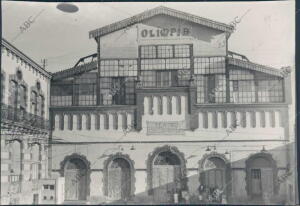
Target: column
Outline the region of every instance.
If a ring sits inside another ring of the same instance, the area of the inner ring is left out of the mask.
[[[168,107],[168,100],[167,96],[163,96],[162,99],[163,110],[162,114],[165,115],[167,115]]]
[[[75,114],[73,116],[73,130],[78,130],[78,116],[79,115]]]
[[[180,96],[181,100],[181,114],[184,115],[187,113],[187,107],[186,100],[186,96]]]
[[[226,120],[227,124],[227,128],[230,128],[232,126],[232,122],[233,114],[231,111],[227,111],[226,114],[227,120],[226,118],[227,122]]]
[[[199,118],[198,123],[199,121],[199,127],[197,128],[202,129],[204,128],[204,116],[203,112],[199,112],[198,115],[198,120]]]
[[[280,127],[281,126],[280,121],[280,111],[275,111],[275,115],[274,113],[275,119],[275,127]]]
[[[99,114],[100,126],[100,130],[104,130],[105,128],[105,121],[104,114]]]
[[[224,127],[223,122],[223,112],[219,111],[217,113],[217,128],[223,128]]]
[[[243,123],[242,125],[242,112],[236,112],[236,126],[238,127],[242,127]]]
[[[69,115],[67,114],[63,114],[64,124],[64,130],[70,130],[69,123]]]
[[[255,114],[256,123],[256,127],[260,128],[261,126],[261,115],[260,111],[256,111]]]
[[[123,130],[123,124],[124,126],[123,121],[123,114],[122,113],[118,113],[118,130],[121,131]]]
[[[206,113],[208,114],[208,123],[207,126],[208,124],[208,129],[214,128],[213,127],[213,113],[211,112]]]
[[[110,112],[108,117],[109,119],[108,126],[109,130],[114,130],[114,115],[111,113]]]
[[[90,124],[90,130],[96,130],[97,126],[96,128],[96,121],[97,123],[96,118],[96,114],[93,113],[91,114],[90,115],[91,120],[90,118],[90,122],[91,126]]]
[[[251,119],[252,121],[251,117],[251,115],[252,117],[251,112],[247,111],[246,114],[246,128],[251,128],[252,126],[252,122]]]
[[[265,127],[267,128],[271,127],[272,123],[271,118],[271,112],[269,111],[265,111]]]
[[[153,113],[154,115],[158,115],[158,98],[159,97],[155,96],[153,98]]]
[[[171,102],[172,106],[172,115],[177,115],[177,109],[179,105],[177,105],[177,98],[176,100],[177,97],[176,96],[172,96]]]
[[[87,115],[86,114],[82,114],[82,130],[87,130]]]
[[[134,129],[132,113],[127,113],[127,128],[130,129]]]
[[[144,115],[148,115],[149,113],[149,97],[144,97]]]
[[[58,114],[56,114],[55,117],[55,130],[59,130],[60,128],[60,119]]]

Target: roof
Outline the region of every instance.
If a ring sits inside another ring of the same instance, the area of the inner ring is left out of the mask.
[[[52,73],[52,80],[58,80],[73,76],[84,73],[85,72],[89,72],[89,71],[97,69],[97,61],[91,61],[91,62],[83,64],[79,66],[75,66],[71,68],[64,70],[58,72]]]
[[[46,77],[51,78],[51,73],[47,71],[42,67],[34,61],[33,60],[18,49],[9,42],[3,38],[2,39],[1,45],[2,45],[8,49],[29,64],[33,67],[39,72],[45,75]]]
[[[233,31],[233,26],[215,21],[205,18],[194,15],[184,12],[169,8],[162,6],[151,9],[118,22],[110,24],[106,26],[93,30],[89,32],[89,38],[94,38],[105,35],[110,33],[124,28],[143,21],[154,16],[162,14],[178,18],[184,20],[192,22],[198,24],[206,26],[211,28],[220,30],[226,32],[230,35]]]
[[[281,70],[271,67],[251,62],[247,59],[248,60],[243,60],[236,58],[228,56],[228,64],[230,64],[236,66],[237,66],[251,70],[252,70],[265,73],[272,75],[274,75],[280,77],[284,77],[284,76]]]

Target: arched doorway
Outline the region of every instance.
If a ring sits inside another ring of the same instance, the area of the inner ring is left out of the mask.
[[[278,187],[276,179],[277,179],[277,168],[275,160],[272,158],[271,154],[265,153],[259,153],[254,155],[247,159],[246,164],[246,168],[247,172],[246,176],[246,180],[248,196],[253,200],[264,200],[269,198],[275,193],[277,193]]]
[[[135,189],[134,166],[134,162],[130,159],[128,155],[119,153],[113,154],[104,162],[104,185],[103,190],[104,188],[104,194],[111,200],[117,201],[118,200],[123,200],[125,201],[130,199],[134,194]]]
[[[125,159],[121,158],[117,158],[113,160],[109,163],[108,170],[108,197],[112,200],[125,200],[129,198],[130,196],[131,186],[130,182],[131,178],[130,169],[130,165]]]
[[[87,196],[87,166],[83,160],[79,158],[70,158],[65,164],[64,168],[65,186],[65,200],[86,200]]]
[[[187,190],[187,186],[186,171],[184,155],[178,151],[177,147],[166,146],[158,148],[149,156],[148,161],[148,183],[149,193],[151,190],[151,194],[153,194],[153,198],[156,203],[169,203],[173,202],[173,198],[175,193],[180,195],[182,191]]]
[[[212,153],[204,155],[202,159],[199,162],[199,179],[200,183],[203,187],[206,192],[205,194],[208,195],[214,196],[215,199],[210,200],[216,202],[221,202],[222,199],[226,199],[228,201],[230,197],[231,193],[232,186],[231,175],[231,169],[229,160],[222,154],[214,152],[212,152]],[[213,195],[216,190],[217,189],[221,191],[222,191],[222,196],[218,197],[214,195]],[[210,199],[207,197],[202,197],[208,199]]]

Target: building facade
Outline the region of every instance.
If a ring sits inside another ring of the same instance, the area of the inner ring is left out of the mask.
[[[51,149],[51,159],[52,177],[65,177],[65,201],[86,201],[94,203],[114,202],[145,203],[175,203],[179,202],[202,203],[261,203],[265,204],[286,203],[293,201],[288,194],[295,194],[295,182],[286,180],[293,172],[290,168],[290,149],[293,142],[289,134],[289,106],[291,102],[291,78],[288,70],[281,70],[253,63],[242,55],[228,51],[228,40],[234,30],[232,26],[164,7],[158,7],[121,21],[89,32],[89,37],[95,40],[97,47],[97,53],[81,59],[76,66],[53,74],[51,85],[51,100],[50,113],[52,126]]]
[[[49,177],[48,164],[48,146],[50,127],[49,121],[50,85],[50,81],[51,75],[40,66],[6,40],[2,38],[1,47],[1,204],[37,204],[39,201],[39,180]]]

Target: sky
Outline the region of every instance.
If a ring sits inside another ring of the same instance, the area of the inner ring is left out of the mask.
[[[38,63],[41,64],[41,59],[46,59],[47,63],[46,70],[53,72],[65,69],[70,68],[82,57],[91,54],[96,53],[96,43],[94,39],[89,39],[88,33],[90,31],[115,22],[161,5],[224,23],[228,24],[235,19],[236,16],[243,16],[241,22],[237,25],[236,29],[229,39],[229,50],[240,53],[247,56],[249,60],[261,64],[279,68],[283,66],[293,66],[295,61],[295,1],[259,2],[173,2],[169,3],[163,2],[130,2],[118,3],[112,2],[100,3],[74,3],[80,10],[75,13],[64,13],[56,8],[57,3],[33,2],[2,1],[2,33],[3,37]],[[21,31],[21,27],[24,22],[35,19],[26,30]]]

